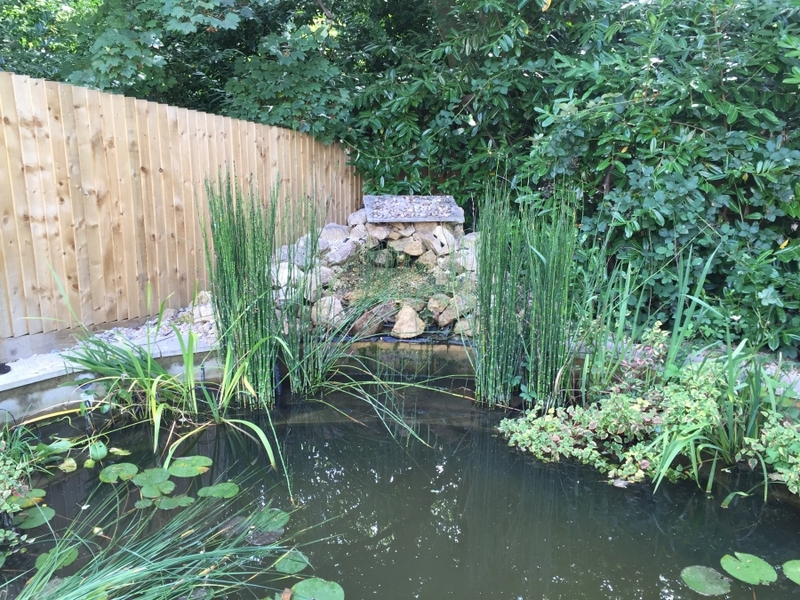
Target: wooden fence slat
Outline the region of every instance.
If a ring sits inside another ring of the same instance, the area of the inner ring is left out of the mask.
[[[17,112],[16,129],[16,136],[11,132],[6,141],[16,144],[16,149],[10,157],[14,162],[10,169],[11,181],[15,199],[16,227],[22,261],[24,287],[23,288],[27,303],[27,328],[29,333],[38,333],[43,331],[42,315],[52,315],[52,303],[40,295],[44,275],[41,271],[42,258],[49,261],[49,251],[46,241],[42,236],[46,236],[42,206],[39,170],[31,102],[28,77],[20,77],[13,80],[13,97]]]
[[[117,291],[115,282],[114,240],[112,215],[113,209],[113,201],[108,187],[109,179],[105,157],[106,147],[103,131],[103,123],[101,95],[98,91],[90,90],[87,95],[88,137],[88,161],[91,162],[94,175],[92,187],[88,191],[87,206],[95,205],[86,212],[97,220],[90,224],[90,229],[94,229],[94,235],[89,236],[90,244],[93,240],[97,244],[90,248],[90,260],[98,261],[100,280],[93,289],[93,297],[96,290],[98,295],[93,298],[97,324],[117,321]]]
[[[198,241],[195,237],[196,231],[196,223],[200,220],[195,211],[195,201],[192,188],[193,174],[196,168],[196,156],[192,150],[190,124],[190,111],[186,109],[177,109],[178,138],[180,165],[180,181],[176,176],[176,182],[179,186],[184,209],[183,233],[186,277],[184,284],[189,295],[193,294],[198,268],[197,262],[198,254]]]
[[[114,143],[114,153],[113,158],[117,175],[117,189],[118,197],[116,204],[118,208],[120,221],[118,235],[119,244],[115,249],[117,289],[124,290],[124,297],[119,299],[118,308],[122,318],[134,318],[140,316],[138,280],[138,252],[136,240],[136,218],[133,198],[134,174],[130,160],[130,135],[136,131],[129,130],[126,100],[123,96],[113,95],[111,99],[109,110],[106,114],[106,122],[113,121]]]
[[[190,299],[187,287],[185,213],[185,207],[181,190],[182,186],[178,174],[180,167],[180,142],[176,107],[164,105],[164,112],[160,122],[162,136],[161,141],[164,192],[168,243],[170,248],[169,263],[169,286],[171,291],[169,306],[176,308],[188,305]]]
[[[153,104],[149,107],[147,128],[149,136],[151,171],[151,195],[148,203],[151,208],[153,216],[151,237],[157,249],[157,265],[154,271],[151,271],[151,282],[156,291],[153,296],[162,301],[167,298],[171,291],[169,287],[169,265],[168,258],[171,252],[166,236],[166,218],[163,179],[163,172],[161,148],[161,129],[159,125],[161,114],[165,109],[160,104]]]
[[[152,315],[172,293],[171,306],[186,306],[199,279],[199,290],[208,288],[202,224],[207,217],[206,178],[216,182],[219,174],[229,173],[248,195],[253,188],[266,204],[277,185],[279,200],[279,219],[298,218],[306,221],[316,201],[322,219],[340,221],[360,204],[360,180],[346,164],[346,154],[335,144],[327,147],[297,132],[0,72],[0,180],[6,184],[0,192],[0,340],[53,334],[78,325],[68,310],[70,304],[82,324],[93,327]],[[0,343],[0,362],[8,354]],[[63,285],[63,293],[56,284],[54,275]],[[41,340],[26,346],[43,347]]]
[[[59,90],[68,172],[69,195],[72,217],[72,226],[74,237],[71,260],[75,266],[75,271],[67,275],[71,289],[70,293],[78,296],[78,303],[72,306],[82,324],[89,325],[93,324],[93,314],[91,296],[91,269],[85,255],[88,244],[87,240],[88,230],[86,219],[86,195],[83,188],[83,180],[84,174],[81,170],[77,114],[77,109],[83,90],[70,86],[60,85]]]
[[[78,277],[75,250],[75,232],[72,208],[72,199],[66,130],[60,92],[62,86],[54,82],[46,82],[45,91],[47,109],[49,117],[49,134],[52,152],[54,195],[54,205],[57,212],[59,247],[61,256],[57,256],[57,249],[53,253],[54,269],[59,277],[66,296],[60,299],[59,318],[66,327],[73,327],[77,324],[72,311],[80,311],[80,297],[78,291]]]
[[[0,258],[5,269],[3,276],[4,289],[0,300],[3,309],[0,315],[0,335],[7,337],[23,335],[28,333],[26,317],[27,305],[23,272],[22,255],[17,227],[16,203],[22,201],[25,196],[24,181],[16,171],[21,170],[21,156],[18,137],[16,105],[13,92],[13,81],[10,74],[0,72],[0,152],[0,181],[7,182],[0,198],[0,240],[2,244],[0,251]]]
[[[34,138],[36,162],[35,167],[36,173],[30,173],[38,187],[38,194],[29,194],[29,202],[31,209],[31,225],[34,243],[42,252],[36,256],[37,277],[39,281],[39,292],[42,309],[42,327],[44,332],[60,330],[68,326],[69,318],[66,303],[58,288],[57,281],[63,283],[65,276],[62,243],[59,221],[59,207],[54,176],[54,166],[50,116],[48,111],[45,84],[43,80],[29,79],[29,88],[32,120],[30,131]]]
[[[156,217],[154,205],[154,196],[156,192],[155,178],[154,174],[157,168],[152,155],[152,138],[154,134],[151,123],[155,118],[155,111],[156,105],[142,100],[136,100],[135,104],[137,115],[138,138],[140,165],[143,214],[144,218],[144,226],[147,249],[147,279],[145,283],[151,297],[158,299],[160,295],[158,270],[159,266],[159,254],[164,251],[159,243],[156,227]],[[150,303],[145,307],[148,313],[151,309]]]
[[[119,171],[117,143],[124,145],[124,137],[116,134],[117,127],[113,96],[109,94],[99,94],[100,121],[103,151],[101,155],[105,160],[107,194],[104,206],[107,211],[108,228],[105,233],[106,247],[111,256],[104,256],[104,268],[106,276],[106,295],[113,298],[113,309],[107,316],[109,322],[130,318],[128,303],[130,296],[127,286],[127,272],[125,264],[126,251],[123,228],[124,212],[124,202],[121,182],[124,172]]]

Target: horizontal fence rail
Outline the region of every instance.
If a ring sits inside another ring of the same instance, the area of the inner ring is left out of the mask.
[[[0,361],[10,361],[51,345],[52,340],[70,337],[79,321],[90,328],[110,327],[154,315],[162,301],[175,308],[189,305],[196,289],[207,288],[202,228],[207,212],[205,184],[230,168],[247,190],[253,183],[265,201],[276,188],[280,199],[293,204],[317,202],[316,212],[339,224],[361,206],[361,182],[340,146],[320,144],[306,134],[63,84],[0,72]]]

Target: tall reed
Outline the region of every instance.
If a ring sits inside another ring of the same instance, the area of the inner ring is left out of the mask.
[[[499,403],[507,404],[510,396],[520,377],[523,354],[522,334],[518,312],[522,309],[520,279],[525,257],[524,246],[526,233],[506,191],[495,190],[487,193],[480,205],[476,228],[480,232],[477,244],[477,305],[472,324],[474,346],[471,355],[475,372],[476,397],[480,401],[492,405]]]
[[[546,407],[563,404],[565,399],[563,388],[571,379],[571,369],[575,351],[574,343],[577,331],[573,303],[570,292],[574,275],[574,254],[577,239],[574,212],[567,202],[541,215],[535,215],[531,209],[522,210],[522,218],[525,234],[525,247],[523,253],[527,262],[523,284],[526,293],[527,333],[525,348],[527,367],[526,399],[540,403]]]
[[[280,258],[276,256],[278,208],[277,189],[273,190],[268,204],[264,206],[255,192],[245,193],[240,185],[227,174],[217,186],[207,181],[207,194],[209,201],[209,222],[204,240],[221,355],[225,356],[230,348],[237,359],[247,354],[247,378],[256,392],[255,398],[258,406],[268,408],[274,404],[275,374],[279,350],[280,323],[276,314],[276,294],[273,288],[273,276]]]

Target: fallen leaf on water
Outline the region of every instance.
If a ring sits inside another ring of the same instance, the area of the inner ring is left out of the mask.
[[[288,588],[285,588],[281,596],[281,600],[291,600],[292,594],[292,590]]]

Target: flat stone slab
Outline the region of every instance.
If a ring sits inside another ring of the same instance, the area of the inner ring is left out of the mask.
[[[365,195],[363,199],[369,223],[392,223],[403,222],[407,223],[422,222],[441,222],[464,223],[464,210],[457,206],[452,196],[444,196],[384,195],[380,196],[372,195]]]

